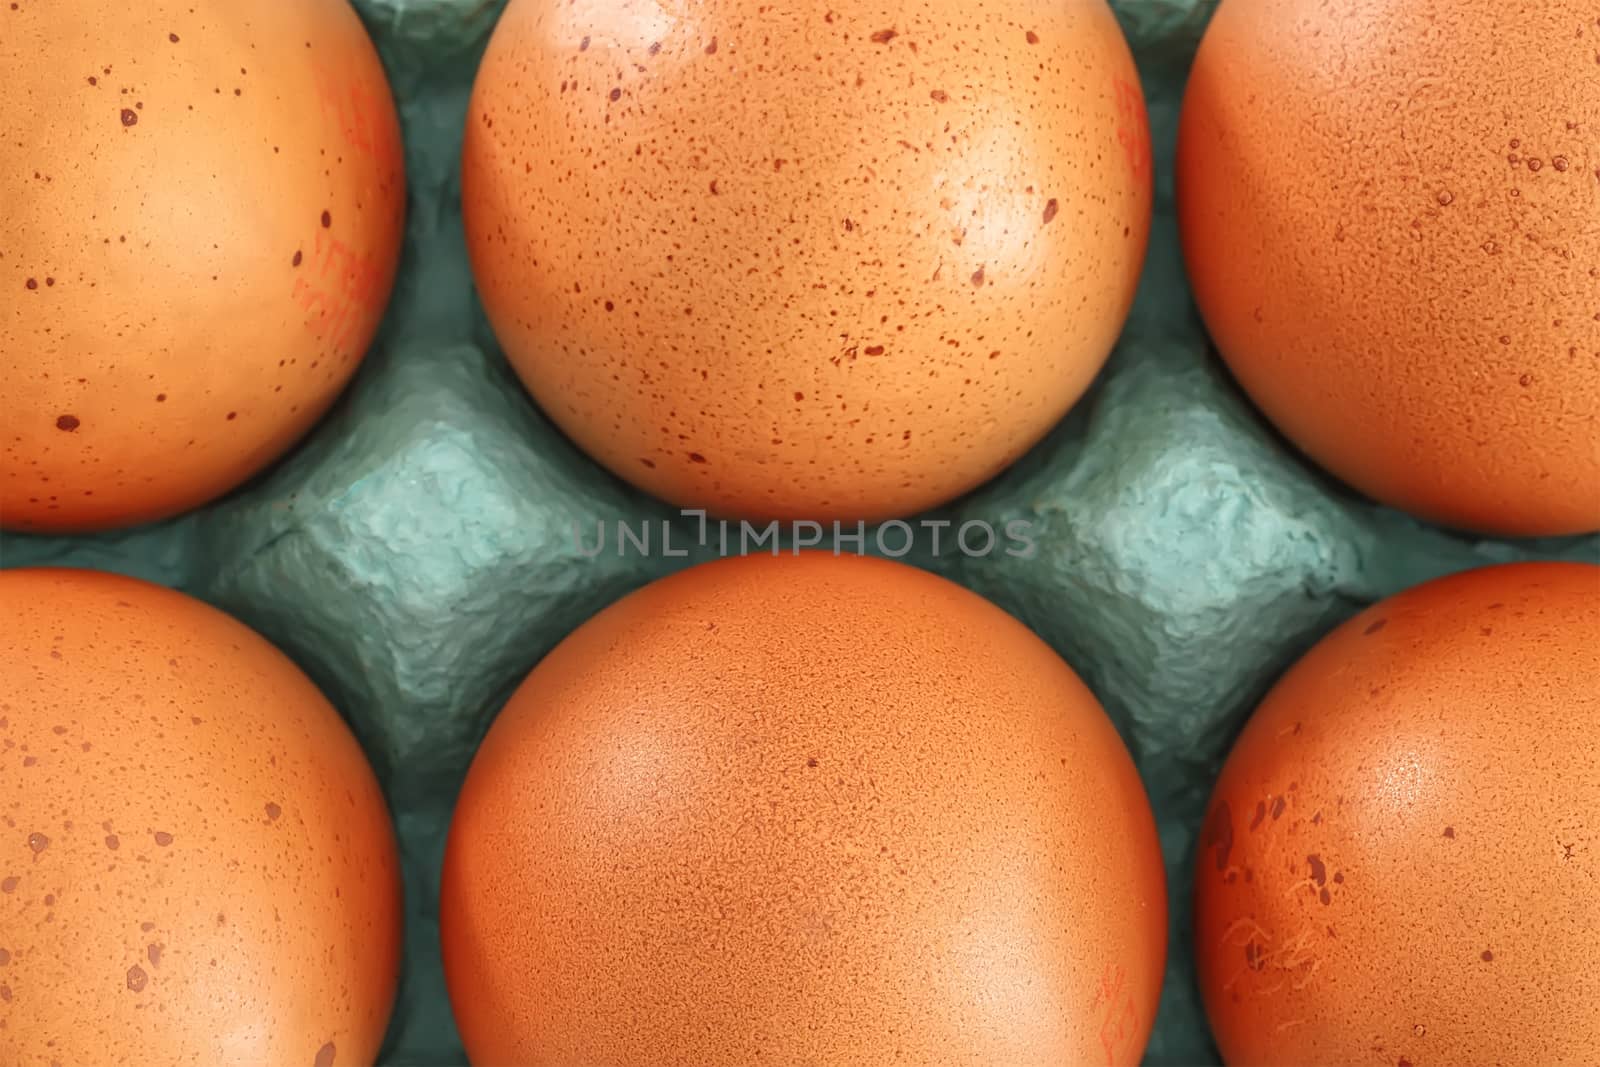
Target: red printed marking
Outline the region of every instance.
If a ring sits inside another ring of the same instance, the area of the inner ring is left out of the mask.
[[[1138,1031],[1138,1015],[1130,993],[1126,989],[1126,973],[1122,965],[1108,964],[1100,982],[1092,1008],[1103,1013],[1099,1037],[1106,1056],[1107,1067],[1116,1067],[1120,1063],[1128,1063],[1134,1060],[1138,1051],[1135,1047]]]
[[[365,332],[381,309],[383,302],[383,275],[372,256],[359,254],[325,230],[318,229],[315,234],[314,252],[296,275],[292,297],[306,314],[305,327],[329,347],[330,353],[351,351],[361,346]]]
[[[398,137],[392,114],[392,103],[366,85],[349,79],[330,67],[320,64],[314,69],[322,118],[336,126],[347,144],[362,154],[387,161],[399,155]]]
[[[1141,90],[1138,85],[1118,77],[1113,80],[1118,118],[1117,140],[1123,148],[1135,178],[1141,182],[1150,180],[1153,164],[1151,156],[1148,117]]]

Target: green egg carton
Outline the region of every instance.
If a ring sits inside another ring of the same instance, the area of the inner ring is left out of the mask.
[[[650,580],[718,553],[715,536],[701,545],[697,521],[634,491],[585,458],[538,413],[505,364],[474,295],[460,220],[459,149],[473,74],[504,0],[355,0],[387,64],[404,126],[411,193],[404,260],[389,315],[358,377],[339,405],[296,452],[231,497],[176,520],[129,532],[89,537],[4,537],[0,566],[85,566],[142,577],[185,590],[237,616],[291,654],[350,719],[385,787],[402,839],[409,916],[403,983],[381,1063],[430,1067],[464,1063],[440,969],[436,897],[451,804],[480,736],[511,690],[555,644],[597,610]],[[1519,559],[1596,559],[1600,537],[1517,543],[1455,535],[1366,502],[1314,471],[1261,420],[1213,356],[1185,284],[1175,220],[1171,161],[1186,72],[1216,0],[1112,0],[1143,72],[1155,149],[1155,223],[1138,301],[1118,348],[1091,392],[1044,442],[992,483],[925,519],[1027,524],[1035,553],[966,556],[947,535],[936,553],[925,522],[908,560],[969,586],[1026,622],[1076,668],[1106,706],[1136,756],[1160,822],[1171,896],[1171,953],[1161,1009],[1145,1063],[1186,1067],[1218,1063],[1194,983],[1188,888],[1204,802],[1234,734],[1275,677],[1331,627],[1376,600],[1443,573]],[[687,555],[593,550],[594,530],[669,523]]]

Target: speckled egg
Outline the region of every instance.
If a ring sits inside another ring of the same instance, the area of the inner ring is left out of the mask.
[[[1130,1065],[1139,1063],[1156,1009],[1165,955],[1165,878],[1154,822],[1139,776],[1113,725],[1075,673],[1023,625],[968,590],[901,563],[821,552],[727,558],[677,573],[623,599],[585,624],[537,666],[494,723],[469,772],[453,819],[443,873],[441,924],[445,967],[456,1018],[472,1063],[649,1067],[771,1064]]]
[[[397,981],[401,928],[401,892],[395,843],[383,796],[358,744],[331,705],[288,659],[244,625],[188,596],[140,581],[91,571],[29,568],[0,572],[0,845],[0,1063],[21,1067],[99,1064],[211,1067],[221,1064],[370,1066],[385,1032]]]
[[[395,277],[402,233],[406,185],[397,116],[383,68],[360,20],[345,0],[22,0],[0,6],[0,80],[8,104],[0,155],[0,522],[12,530],[68,532],[128,525],[181,513],[231,490],[289,449],[335,401],[374,336]]]
[[[1185,251],[1198,304],[1221,355],[1261,410],[1314,461],[1368,496],[1442,524],[1505,535],[1551,535],[1600,530],[1600,128],[1600,10],[1592,0],[1345,0],[1222,0],[1199,50],[1187,88],[1177,159],[1177,188]]]
[[[1421,585],[1366,610],[1325,638],[1278,683],[1247,725],[1222,771],[1205,824],[1196,872],[1195,935],[1201,987],[1217,1041],[1229,1065],[1392,1067],[1592,1067],[1600,1057],[1600,566],[1535,562],[1479,569]]]
[[[1145,251],[1152,202],[1149,137],[1140,82],[1118,23],[1103,0],[827,4],[806,0],[780,9],[752,0],[699,4],[630,0],[512,0],[484,56],[469,111],[463,162],[464,214],[478,289],[499,340],[538,404],[583,449],[621,477],[678,505],[749,518],[869,520],[919,511],[987,481],[1036,443],[1081,396],[1107,357],[1128,313]]]

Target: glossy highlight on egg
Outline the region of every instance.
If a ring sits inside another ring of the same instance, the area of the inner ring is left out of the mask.
[[[362,361],[387,303],[398,265],[407,186],[397,115],[382,64],[356,12],[345,0],[73,0],[0,6],[0,73],[8,114],[0,154],[0,525],[8,530],[61,534],[129,526],[179,514],[231,491],[290,449],[330,407]]]
[[[499,715],[475,757],[453,815],[440,896],[443,958],[456,1020],[473,1064],[631,1066],[783,1064],[1138,1064],[1160,996],[1166,944],[1166,881],[1151,808],[1131,759],[1111,722],[1076,674],[1029,629],[974,593],[913,567],[877,559],[814,553],[726,558],[666,577],[597,614],[539,663]]]
[[[1145,254],[1153,193],[1149,134],[1139,77],[1115,16],[1102,0],[1038,6],[1011,0],[975,6],[942,0],[833,6],[809,0],[782,10],[749,1],[670,6],[643,0],[512,0],[497,26],[477,76],[463,148],[463,208],[478,293],[509,360],[544,412],[590,455],[622,478],[675,504],[743,518],[868,520],[918,512],[990,480],[1041,438],[1086,391],[1123,328]]]
[[[284,655],[236,620],[182,593],[130,578],[84,570],[23,568],[0,572],[0,890],[0,1064],[310,1064],[333,1067],[374,1063],[393,1007],[401,953],[401,891],[396,844],[383,795],[358,743],[330,703]]]
[[[1223,768],[1206,817],[1195,874],[1195,944],[1202,991],[1217,1044],[1231,1067],[1309,1065],[1584,1067],[1600,1059],[1600,748],[1600,566],[1575,563],[1525,563],[1488,567],[1428,582],[1371,607],[1332,632],[1285,675],[1253,715]]]

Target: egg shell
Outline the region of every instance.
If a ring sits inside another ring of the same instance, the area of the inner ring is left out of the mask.
[[[132,524],[180,513],[232,489],[289,449],[331,405],[360,362],[384,312],[397,267],[405,203],[404,165],[396,111],[380,61],[354,10],[343,0],[80,0],[66,4],[34,1],[0,6],[0,80],[10,104],[0,154],[0,376],[0,522],[8,529],[66,533]]]
[[[401,895],[396,847],[385,803],[361,749],[332,706],[288,659],[243,624],[186,595],[137,580],[90,571],[16,568],[0,576],[0,870],[0,1063],[22,1067],[89,1064],[301,1064],[331,1067],[373,1064],[391,1011],[400,957]]]
[[[1222,0],[1198,52],[1186,91],[1176,166],[1180,220],[1194,294],[1221,355],[1261,410],[1315,462],[1376,500],[1452,526],[1510,536],[1567,534],[1600,529],[1600,127],[1600,10],[1589,0],[1506,3],[1501,0]]]
[[[1138,1064],[1158,1002],[1166,940],[1164,869],[1149,804],[1128,752],[1092,695],[1066,664],[1021,624],[973,593],[907,565],[862,557],[807,553],[722,559],[659,581],[596,615],[537,666],[494,723],[473,763],[454,814],[443,874],[440,929],[452,1003],[470,1059],[477,1064],[707,1065],[720,1064]]]
[[[581,448],[624,479],[678,505],[751,518],[866,520],[916,512],[989,480],[1037,442],[1081,396],[1109,354],[1129,310],[1146,247],[1151,207],[1150,140],[1139,78],[1117,21],[1103,0],[1044,5],[1008,0],[973,7],[948,0],[832,5],[805,0],[777,14],[767,3],[663,4],[647,0],[512,0],[485,53],[469,111],[463,158],[463,207],[477,287],[501,344],[537,403]]]
[[[1533,562],[1480,569],[1424,584],[1362,612],[1318,644],[1265,698],[1230,754],[1211,801],[1195,875],[1195,938],[1201,985],[1215,1036],[1228,1064],[1279,1067],[1305,1064],[1398,1067],[1588,1067],[1600,1061],[1600,598],[1600,566]]]

